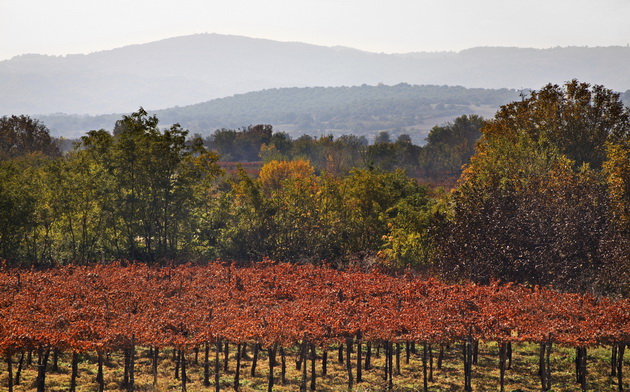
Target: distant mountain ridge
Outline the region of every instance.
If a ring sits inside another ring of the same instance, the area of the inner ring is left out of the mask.
[[[617,91],[630,90],[630,47],[578,47],[543,49],[498,48],[486,47],[454,52],[391,54],[378,54],[340,47],[325,47],[302,43],[284,42],[214,34],[198,34],[81,55],[51,56],[28,54],[0,62],[0,115],[19,114],[34,115],[56,113],[96,114],[132,111],[142,106],[151,110],[192,104],[251,91],[287,87],[344,86],[408,83],[420,85],[442,85],[489,88],[539,88],[548,82],[559,83],[575,78],[585,82],[600,84]]]

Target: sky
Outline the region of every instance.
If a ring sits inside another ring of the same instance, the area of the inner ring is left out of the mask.
[[[197,33],[212,33],[236,35],[290,42],[302,42],[325,46],[344,46],[377,53],[397,53],[427,51],[456,51],[479,46],[509,46],[539,48],[563,46],[609,46],[630,44],[630,0],[315,0],[0,0],[0,61],[22,54],[33,53],[52,55],[87,53]]]

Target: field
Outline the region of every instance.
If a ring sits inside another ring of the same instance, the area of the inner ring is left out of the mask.
[[[175,378],[176,365],[172,349],[164,350],[159,354],[158,386],[154,389],[150,355],[148,349],[139,349],[137,355],[136,364],[135,391],[172,391],[181,390],[181,380]],[[505,391],[541,391],[538,369],[538,345],[528,343],[514,344],[512,367],[506,373]],[[437,369],[437,349],[433,354],[433,381],[428,384],[428,391],[463,391],[463,371],[461,349],[459,345],[446,349],[441,369]],[[473,367],[472,387],[474,391],[499,391],[498,348],[495,343],[480,343],[479,348],[478,364]],[[610,376],[610,347],[589,349],[588,356],[587,390],[592,391],[618,391],[614,378]],[[399,375],[394,356],[393,369],[393,391],[419,391],[423,388],[421,349],[417,346],[417,354],[411,354],[407,364],[405,346],[401,344]],[[556,346],[551,354],[552,387],[554,391],[577,391],[580,387],[576,381],[574,367],[575,350]],[[327,375],[322,377],[322,350],[317,350],[316,369],[316,391],[347,390],[347,370],[338,360],[338,349],[331,346],[328,352]],[[268,357],[265,350],[260,351],[255,377],[251,376],[253,351],[248,347],[246,359],[241,362],[240,391],[262,391],[268,388]],[[384,377],[384,351],[372,347],[372,370],[363,371],[363,382],[356,384],[356,353],[352,353],[354,391],[387,391],[387,382]],[[202,348],[196,360],[194,352],[187,354],[187,391],[214,391],[214,351],[210,355],[211,386],[204,388],[204,353]],[[297,346],[286,352],[286,383],[282,385],[280,370],[280,357],[274,370],[275,380],[274,391],[296,391],[300,389],[301,371],[296,370]],[[95,380],[97,369],[95,355],[80,355],[77,392],[98,391],[98,386]],[[123,390],[123,359],[120,352],[113,352],[104,366],[105,391]],[[70,355],[63,353],[59,356],[58,371],[49,371],[46,379],[47,391],[67,391],[70,383]],[[224,357],[222,352],[220,358],[220,390],[234,390],[235,360],[235,347],[231,346],[227,372],[223,371]],[[14,387],[15,391],[35,391],[37,359],[33,354],[33,364],[27,367],[25,355],[20,385]],[[2,364],[0,375],[0,388],[5,390],[7,383],[6,364]],[[310,387],[311,365],[310,360],[307,367],[308,374],[307,391]],[[630,361],[630,356],[626,354],[625,362],[626,368]],[[630,386],[626,377],[624,386],[626,391]],[[363,359],[366,352],[363,344]],[[14,364],[13,373],[18,367]]]

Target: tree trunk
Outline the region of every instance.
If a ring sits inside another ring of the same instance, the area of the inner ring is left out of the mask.
[[[348,378],[348,390],[352,390],[353,386],[353,376],[352,372],[351,355],[351,349],[353,342],[352,343],[352,338],[347,338],[346,343],[346,363]]]
[[[24,359],[25,355],[24,351],[22,351],[18,364],[17,373],[16,371],[15,378],[14,383],[13,383],[15,386],[20,385],[21,372],[23,367]]]
[[[255,343],[254,346],[253,351],[253,355],[251,369],[251,376],[254,377],[256,376],[257,361],[258,361],[259,348],[260,348],[258,343]]]
[[[158,383],[158,363],[159,349],[160,348],[156,347],[152,349],[152,367],[153,385],[155,389],[157,389]]]
[[[611,371],[610,376],[612,377],[616,377],[617,365],[617,350],[618,346],[614,344],[612,345],[611,354]]]
[[[305,340],[302,340],[300,343],[299,349],[296,358],[296,370],[298,370],[299,371],[301,369],[304,355],[305,345]]]
[[[502,342],[500,343],[499,344],[499,359],[500,381],[500,392],[504,392],[505,388],[504,386],[505,384],[506,356],[507,358],[507,344],[503,342]]]
[[[408,365],[409,365],[410,361],[411,349],[410,343],[411,342],[407,341],[405,343],[405,364]]]
[[[54,350],[53,348],[53,362],[52,366],[51,371],[55,372],[55,373],[59,371],[58,363],[59,355],[59,350],[55,348]]]
[[[6,361],[7,365],[8,377],[8,390],[9,392],[13,392],[13,381],[12,362],[12,356],[9,354],[7,354]]]
[[[204,357],[204,379],[203,383],[205,387],[210,387],[210,362],[209,357],[210,345],[207,341],[205,344]]]
[[[45,392],[45,384],[46,370],[47,364],[51,349],[49,348],[44,350],[41,346],[39,349],[38,364],[38,373],[36,383],[37,392]]]
[[[274,370],[275,360],[276,346],[274,345],[268,349],[269,374],[268,375],[268,392],[272,392],[273,390],[274,378]]]
[[[344,363],[343,354],[343,345],[344,344],[340,343],[338,349],[338,361],[341,365],[342,364]]]
[[[581,352],[581,348],[577,347],[576,346],[575,353],[576,351],[575,358],[575,371],[576,383],[580,384],[580,372]]]
[[[365,370],[370,370],[371,368],[372,345],[372,344],[369,340],[366,345],[366,349],[365,366],[364,365]]]
[[[234,384],[233,386],[235,391],[238,391],[240,387],[240,379],[241,357],[241,352],[242,346],[239,342],[239,344],[237,344],[236,359],[236,366],[234,380]]]
[[[440,347],[437,362],[437,369],[440,370],[441,370],[444,356],[444,351],[445,349],[443,344],[440,344]]]
[[[181,391],[183,392],[187,392],[187,382],[186,365],[186,361],[185,352],[182,348],[182,350],[180,350],[181,373]]]
[[[229,342],[227,341],[225,341],[224,346],[224,358],[223,371],[227,373],[229,369],[228,370],[229,362]]]
[[[175,380],[179,380],[181,378],[179,378],[181,359],[181,350],[176,350],[177,354],[176,353],[175,367],[174,376]]]
[[[326,376],[327,374],[327,368],[328,356],[328,352],[327,347],[325,347],[323,348],[322,357],[322,376]]]
[[[587,356],[587,351],[585,347],[582,347],[581,350],[582,351],[580,361],[580,385],[583,392],[586,392],[587,387],[586,382],[587,368],[586,370]]]
[[[98,392],[103,392],[104,390],[104,384],[103,363],[103,354],[100,350],[97,353],[97,363],[98,361],[97,368],[97,372],[96,381],[98,384]]]
[[[76,384],[78,373],[78,352],[74,351],[73,351],[72,355],[71,366],[71,377],[69,391],[71,392],[75,392],[76,390]]]

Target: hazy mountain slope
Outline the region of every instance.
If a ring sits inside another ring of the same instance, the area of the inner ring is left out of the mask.
[[[391,85],[403,82],[414,84],[453,85],[489,88],[538,88],[549,82],[562,83],[573,78],[621,91],[630,90],[630,74],[626,71],[630,60],[630,47],[529,49],[507,48],[477,48],[455,53],[414,53],[394,55],[369,53],[347,48],[334,48],[298,43],[290,43],[215,34],[199,34],[82,55],[56,56],[24,55],[0,62],[0,114],[83,113],[106,113],[131,111],[140,106],[153,109],[192,104],[230,95],[271,88],[314,86],[345,86],[382,83]]]

